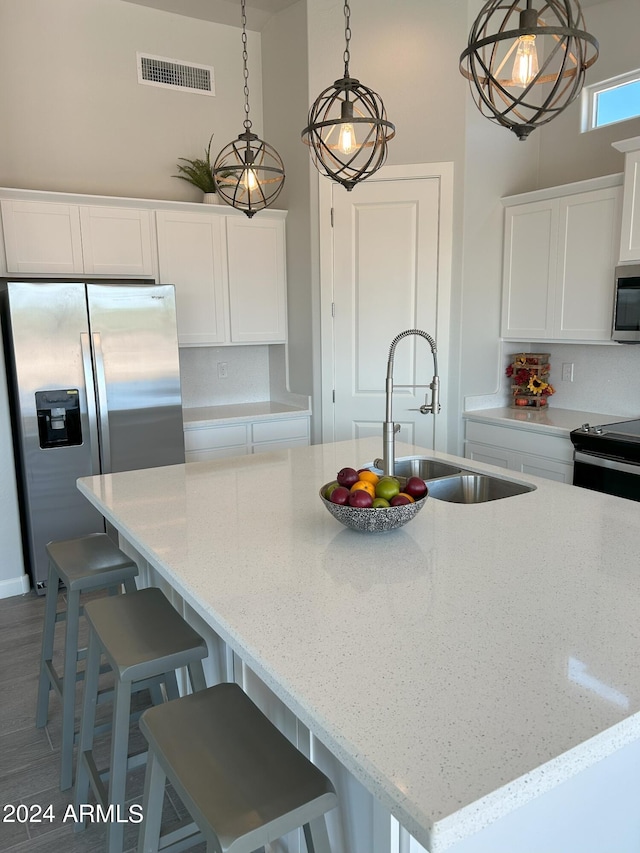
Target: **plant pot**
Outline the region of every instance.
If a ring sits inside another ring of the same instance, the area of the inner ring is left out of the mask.
[[[204,204],[208,204],[215,205],[220,204],[220,200],[218,194],[214,192],[204,193],[203,202]]]

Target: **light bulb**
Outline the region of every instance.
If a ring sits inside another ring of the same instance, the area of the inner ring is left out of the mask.
[[[537,51],[535,43],[536,38],[535,35],[524,35],[519,37],[517,50],[513,68],[513,80],[515,85],[525,88],[528,86],[538,73],[539,69]]]
[[[258,182],[256,174],[254,168],[246,168],[243,173],[242,178],[242,182],[248,192],[255,191],[258,187]]]
[[[341,125],[338,143],[338,149],[344,154],[350,154],[357,148],[357,144],[355,132],[353,125],[350,123],[346,123]]]

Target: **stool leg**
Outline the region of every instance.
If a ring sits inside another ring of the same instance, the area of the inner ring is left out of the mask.
[[[125,592],[130,593],[135,592],[137,589],[135,578],[132,577],[125,579],[124,584]]]
[[[321,816],[304,825],[303,829],[308,853],[331,853],[327,829],[324,815]]]
[[[166,776],[159,763],[152,748],[149,748],[143,799],[143,810],[144,820],[142,821],[137,849],[138,853],[155,853],[159,848],[162,812],[164,799]]]
[[[206,682],[203,667],[201,660],[198,660],[188,665],[188,669],[190,678],[191,685],[193,692],[197,692],[206,689]]]
[[[131,698],[132,686],[130,681],[118,679],[115,686],[109,784],[108,805],[120,806],[120,811],[124,811],[127,768]],[[121,853],[123,845],[124,833],[124,824],[111,821],[107,827],[107,853]]]
[[[72,786],[73,776],[73,748],[75,728],[75,704],[78,646],[80,595],[79,591],[68,591],[64,665],[62,689],[62,736],[61,759],[61,790],[66,790]]]
[[[74,807],[77,815],[80,805],[88,803],[89,787],[89,769],[86,762],[85,752],[91,753],[93,744],[96,709],[98,696],[99,676],[101,653],[100,643],[92,631],[89,640],[87,656],[81,721],[77,755],[76,777],[74,795]],[[85,829],[85,821],[74,824],[74,831],[79,832]]]
[[[179,698],[179,693],[175,671],[173,670],[164,674],[165,686],[167,701],[175,700]]]
[[[42,639],[41,662],[36,711],[36,727],[41,728],[46,725],[48,717],[49,694],[51,686],[51,680],[47,666],[52,660],[53,654],[56,619],[58,588],[58,577],[50,561],[48,573],[48,581],[45,605],[45,614]]]

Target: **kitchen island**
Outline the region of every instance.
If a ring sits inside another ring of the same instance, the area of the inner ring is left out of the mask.
[[[639,516],[637,503],[529,476],[512,476],[489,466],[429,451],[430,456],[537,486],[528,493],[481,504],[461,505],[430,499],[410,525],[388,534],[360,534],[342,527],[322,506],[317,491],[344,466],[360,466],[380,455],[381,441],[366,439],[265,454],[80,479],[79,489],[118,530],[124,547],[132,548],[149,569],[147,580],[172,591],[198,623],[214,631],[296,721],[297,740],[324,767],[338,766],[361,789],[334,777],[342,805],[332,829],[335,853],[375,853],[399,849],[383,816],[392,814],[420,844],[431,851],[514,853],[632,853],[640,838],[640,625]],[[420,451],[398,443],[397,456]]]

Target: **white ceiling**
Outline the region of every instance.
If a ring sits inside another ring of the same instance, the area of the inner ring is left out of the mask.
[[[194,18],[232,26],[240,26],[241,21],[240,0],[124,0],[128,2]],[[247,12],[247,29],[260,31],[271,16],[294,4],[297,0],[246,0]]]

